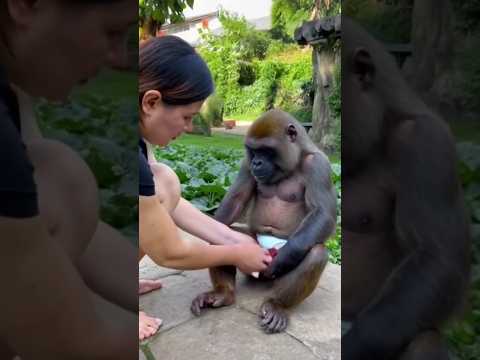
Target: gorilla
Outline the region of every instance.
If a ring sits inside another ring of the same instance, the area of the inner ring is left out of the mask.
[[[245,141],[246,157],[243,162],[238,177],[226,195],[215,215],[216,219],[225,224],[230,225],[240,218],[244,210],[248,210],[248,233],[256,238],[262,246],[269,249],[274,258],[268,268],[260,275],[260,279],[273,282],[273,295],[265,299],[259,310],[260,325],[266,333],[282,332],[287,327],[288,317],[287,310],[299,304],[313,292],[328,261],[328,253],[324,242],[334,233],[336,222],[336,194],[331,179],[331,168],[328,159],[311,141],[302,125],[287,113],[280,110],[270,110],[254,122],[249,129]],[[196,315],[200,315],[202,309],[231,305],[235,300],[235,268],[226,266],[209,269],[214,290],[198,295],[192,302],[191,310]]]
[[[469,279],[469,226],[464,207],[462,191],[456,169],[455,145],[448,128],[439,116],[432,112],[409,87],[403,78],[393,58],[364,29],[342,15],[342,282],[342,319],[351,328],[342,336],[342,360],[433,359],[438,360],[449,359],[441,334],[441,328],[462,304]]]

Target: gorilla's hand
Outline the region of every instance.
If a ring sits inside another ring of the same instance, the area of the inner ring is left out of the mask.
[[[302,248],[295,244],[295,241],[289,240],[283,247],[278,250],[278,254],[274,258],[272,262],[267,269],[263,272],[263,276],[267,277],[272,279],[280,277],[297,267],[304,258],[308,252],[308,250]]]
[[[354,360],[358,359],[359,360],[363,359],[364,354],[362,349],[363,347],[357,330],[354,325],[346,334],[342,336],[342,359],[349,360]]]
[[[361,360],[365,359],[374,360],[380,360],[396,358],[399,356],[398,350],[401,349],[392,337],[386,336],[382,338],[378,335],[385,332],[378,331],[378,327],[373,330],[368,330],[372,328],[365,328],[366,324],[360,321],[356,321],[348,332],[342,336],[342,359],[349,360]]]

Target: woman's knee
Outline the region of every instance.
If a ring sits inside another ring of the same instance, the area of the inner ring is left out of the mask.
[[[40,215],[44,220],[52,236],[60,238],[68,254],[76,259],[82,253],[92,238],[97,226],[99,212],[98,191],[95,179],[91,171],[83,160],[72,149],[61,143],[49,140],[43,140],[27,145],[27,150],[35,171],[35,178],[38,194]]]
[[[156,193],[160,198],[161,202],[166,206],[169,212],[173,211],[177,205],[181,195],[181,187],[180,182],[175,172],[171,168],[164,164],[160,163],[153,163],[155,164],[150,164],[152,172],[154,176],[155,182]]]

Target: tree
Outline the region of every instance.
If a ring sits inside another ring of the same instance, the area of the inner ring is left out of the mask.
[[[168,21],[174,23],[184,19],[183,12],[187,5],[192,8],[195,0],[139,0],[139,25],[141,33],[141,37],[146,38],[150,36],[155,36],[158,29],[160,29],[161,25]]]
[[[273,0],[271,13],[272,17],[272,33],[276,38],[280,38],[284,40],[291,39],[294,33],[295,29],[301,25],[303,21],[308,20],[314,8],[314,3],[310,0]]]
[[[453,57],[453,22],[451,5],[449,0],[425,0],[421,1],[415,1],[413,12],[412,40],[413,50],[412,67],[413,75],[411,81],[415,88],[422,92],[430,90],[434,84],[435,80],[451,68]]]
[[[408,60],[403,69],[405,75],[409,82],[427,103],[446,118],[455,118],[457,110],[455,105],[453,92],[455,79],[454,62],[454,14],[450,0],[416,0],[413,5],[411,38],[412,46],[412,57]]]
[[[324,17],[333,16],[341,13],[341,0],[315,0],[315,4],[311,19],[316,19]]]
[[[340,132],[340,73],[338,69],[340,66],[340,47],[338,39],[330,38],[327,42],[314,45],[312,53],[313,61],[314,86],[315,92],[312,114],[312,127],[310,134],[313,141],[322,149],[329,154],[339,150]],[[328,16],[339,15],[341,11],[341,2],[338,0],[316,0],[312,14],[312,18],[321,21],[329,21],[322,19]],[[334,28],[330,30],[334,33]]]

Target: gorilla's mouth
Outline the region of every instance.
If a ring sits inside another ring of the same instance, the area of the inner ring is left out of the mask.
[[[266,180],[270,178],[270,174],[268,173],[254,173],[253,175],[257,181],[261,182],[265,182]]]

